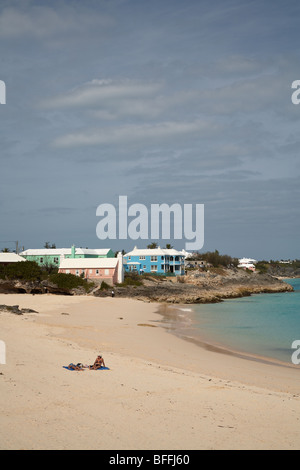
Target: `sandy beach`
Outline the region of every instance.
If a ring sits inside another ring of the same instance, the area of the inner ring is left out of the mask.
[[[245,359],[194,344],[170,333],[165,318],[159,313],[159,305],[128,299],[46,295],[0,294],[0,303],[33,309],[38,313],[16,314],[0,312],[0,339],[6,344],[6,364],[0,364],[0,396],[1,410],[0,449],[70,449],[141,450],[248,449],[300,449],[300,366],[285,367],[279,364],[267,364],[262,361]],[[62,368],[70,363],[92,364],[99,353],[103,355],[109,370],[72,372]]]

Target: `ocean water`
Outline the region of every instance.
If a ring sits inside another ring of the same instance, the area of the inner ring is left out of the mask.
[[[290,279],[285,281],[294,286],[294,292],[288,293],[259,294],[243,298],[228,300],[215,304],[197,304],[192,307],[190,327],[186,330],[186,336],[197,337],[202,337],[205,341],[245,353],[257,355],[291,364],[291,356],[294,351],[291,347],[294,340],[300,340],[300,279]]]

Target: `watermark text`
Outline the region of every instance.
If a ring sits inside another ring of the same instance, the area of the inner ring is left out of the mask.
[[[292,349],[296,349],[293,353],[291,357],[292,363],[296,365],[299,365],[300,363],[300,340],[294,340],[291,346]]]
[[[300,80],[294,80],[291,86],[292,89],[296,89],[295,90],[292,94],[291,99],[293,104],[298,105],[300,102]]]
[[[0,104],[6,104],[6,85],[4,81],[0,80]]]
[[[6,364],[6,345],[4,341],[0,340],[0,364]]]
[[[97,225],[96,230],[97,237],[101,240],[110,239],[128,239],[135,240],[139,239],[146,240],[160,239],[169,240],[173,237],[176,240],[190,240],[185,243],[185,250],[200,250],[204,244],[204,204],[185,204],[175,203],[171,205],[165,204],[151,204],[150,213],[144,204],[133,204],[128,207],[127,196],[119,196],[119,206],[117,210],[113,204],[106,203],[99,205],[96,211],[96,216],[101,218]]]

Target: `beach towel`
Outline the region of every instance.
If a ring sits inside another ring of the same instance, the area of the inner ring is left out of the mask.
[[[96,371],[101,370],[111,370],[107,367],[105,367],[101,366],[100,369],[96,369]],[[70,371],[74,371],[76,369],[73,369],[67,366],[64,366],[62,367]],[[87,369],[87,370],[91,370],[90,369]],[[92,370],[93,370],[95,369],[91,369]]]

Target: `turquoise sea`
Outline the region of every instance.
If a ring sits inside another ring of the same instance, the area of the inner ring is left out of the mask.
[[[294,292],[287,293],[259,294],[243,298],[228,300],[215,304],[198,304],[193,306],[190,313],[191,323],[185,331],[185,335],[195,339],[202,338],[208,343],[217,344],[240,352],[262,356],[291,364],[291,355],[295,350],[291,348],[292,342],[300,339],[300,279],[289,279],[285,281],[294,286]]]

